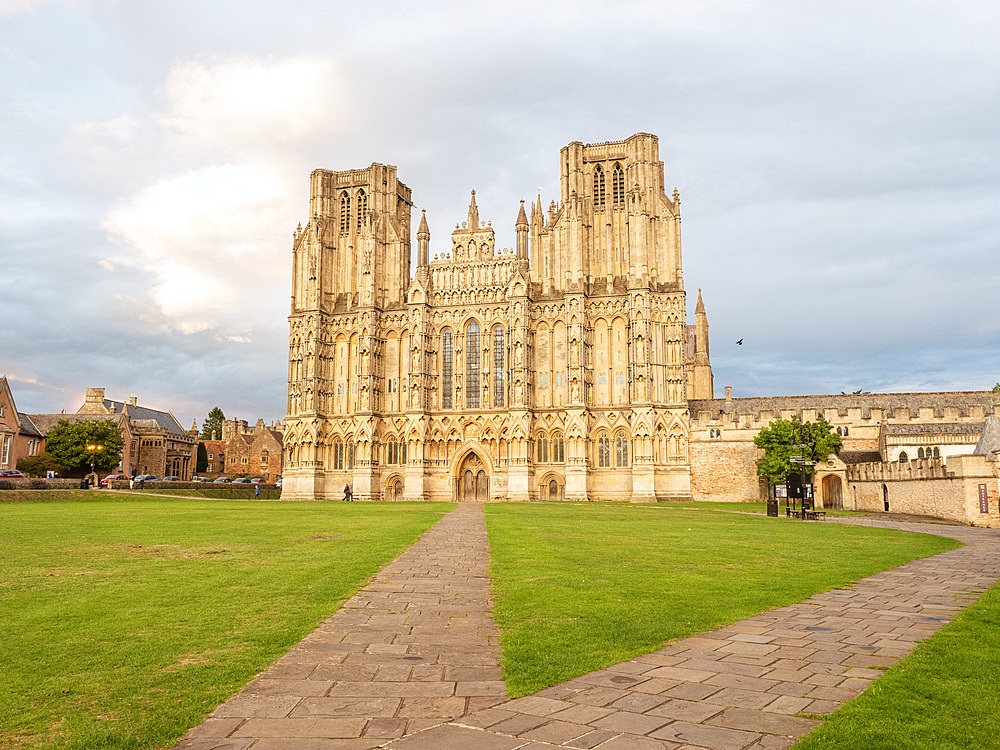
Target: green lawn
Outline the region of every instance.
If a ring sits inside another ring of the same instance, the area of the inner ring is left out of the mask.
[[[110,492],[34,492],[43,502],[26,502],[12,494],[0,492],[0,541],[0,606],[3,634],[0,651],[0,748],[149,748],[167,746],[332,613],[375,572],[411,544],[452,506],[427,504],[268,503],[136,498]]]
[[[804,598],[915,559],[959,546],[955,541],[939,537],[825,523],[806,522],[669,506],[639,506],[528,504],[490,504],[487,509],[495,615],[501,634],[502,660],[509,695],[520,696],[660,647],[667,641],[701,632]]]
[[[1000,748],[1000,735],[997,718],[1000,714],[1000,651],[996,644],[1000,631],[1000,584],[997,584],[950,623],[917,648],[871,686],[861,697],[844,705],[800,743],[795,746],[795,750],[986,750]]]

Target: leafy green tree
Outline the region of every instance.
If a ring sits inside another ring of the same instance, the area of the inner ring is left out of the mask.
[[[37,455],[18,459],[16,468],[21,471],[30,476],[43,477],[47,476],[47,471],[61,472],[63,469],[48,452],[43,451]]]
[[[88,470],[93,464],[97,470],[111,470],[120,463],[124,443],[118,428],[112,420],[70,422],[61,419],[58,424],[46,437],[46,450],[59,465],[67,470]],[[90,445],[101,445],[101,450],[87,450]]]
[[[225,420],[225,416],[220,407],[216,406],[211,409],[203,423],[203,427],[200,435],[200,439],[205,440],[209,440],[213,439],[213,432],[215,432],[215,439],[221,439],[222,433],[222,425]]]
[[[766,478],[769,483],[781,482],[792,472],[797,470],[796,465],[790,461],[790,457],[801,455],[808,461],[824,461],[831,454],[839,454],[842,444],[841,437],[835,434],[831,425],[823,418],[815,422],[802,423],[796,418],[788,420],[779,419],[760,431],[754,439],[754,445],[764,450],[764,456],[756,461],[758,475]]]
[[[996,392],[1000,392],[1000,382],[999,382],[995,384],[995,385],[992,389],[992,391]]]
[[[196,468],[196,472],[200,474],[206,471],[208,466],[208,455],[206,446],[203,442],[199,442],[197,451]]]

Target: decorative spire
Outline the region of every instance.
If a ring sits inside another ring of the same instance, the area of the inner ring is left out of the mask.
[[[418,229],[417,236],[418,240],[425,236],[429,240],[430,235],[428,226],[426,220],[426,210],[422,208],[422,214],[420,223]]]
[[[706,311],[702,298],[701,290],[699,287],[698,291],[698,295],[696,307],[696,315],[704,315]]]
[[[528,223],[525,212],[524,206],[524,202],[523,198],[520,202],[520,207],[515,226],[518,227],[527,227]]]
[[[467,227],[469,230],[474,231],[479,229],[479,213],[475,198],[475,190],[471,190],[471,200],[469,208]]]

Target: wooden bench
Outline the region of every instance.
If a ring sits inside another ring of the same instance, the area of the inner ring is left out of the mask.
[[[825,520],[826,511],[818,510],[808,510],[803,513],[805,520]]]

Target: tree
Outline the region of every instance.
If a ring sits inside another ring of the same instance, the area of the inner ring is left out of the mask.
[[[118,428],[112,420],[69,422],[61,419],[56,427],[46,436],[46,450],[61,467],[68,470],[87,470],[93,465],[96,470],[111,470],[120,464],[124,443]],[[88,446],[101,446],[99,450],[88,450]]]
[[[206,471],[208,466],[208,456],[207,449],[204,442],[199,442],[197,450],[196,468],[196,472],[200,474]]]
[[[999,382],[995,384],[995,385],[992,389],[992,391],[996,392],[1000,392],[1000,382]]]
[[[754,439],[754,445],[764,450],[764,456],[756,462],[758,475],[766,478],[769,483],[784,481],[789,473],[797,471],[796,466],[789,459],[793,456],[802,455],[806,461],[824,461],[831,454],[839,454],[842,444],[840,436],[836,435],[831,425],[823,418],[815,422],[802,423],[796,418],[788,420],[779,419],[760,431]]]
[[[221,439],[222,433],[222,425],[225,420],[225,416],[220,407],[216,406],[211,409],[203,423],[203,427],[199,438],[203,440]],[[213,439],[213,432],[216,434]]]
[[[58,472],[64,470],[48,452],[44,451],[36,455],[18,459],[16,468],[21,471],[30,476],[41,477],[46,477],[48,471]]]

